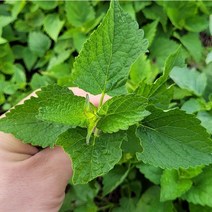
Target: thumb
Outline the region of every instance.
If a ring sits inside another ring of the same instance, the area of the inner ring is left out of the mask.
[[[20,140],[16,139],[13,135],[2,132],[0,132],[0,160],[3,161],[9,161],[7,162],[16,161],[22,161],[27,159],[34,155],[38,152],[38,150],[37,148],[27,144],[22,143]]]
[[[58,181],[62,182],[63,180],[63,185],[60,186],[66,186],[67,182],[70,178],[72,175],[72,165],[70,157],[64,151],[61,147],[56,147],[52,149],[51,148],[47,148],[40,151],[29,159],[28,163],[34,164],[34,169],[36,165],[39,169],[41,173],[43,173],[47,172],[56,178],[58,178]]]

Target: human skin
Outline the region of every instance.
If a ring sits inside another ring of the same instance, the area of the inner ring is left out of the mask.
[[[23,143],[10,134],[0,132],[0,211],[9,212],[19,211],[22,212],[55,212],[59,211],[65,196],[65,189],[69,179],[72,175],[72,170],[71,161],[68,155],[63,150],[61,147],[56,147],[52,149],[47,148],[40,151],[35,147]],[[77,96],[85,96],[86,92],[78,88],[70,88]],[[97,106],[99,102],[100,96],[94,96],[89,94],[91,103]],[[33,92],[28,98],[36,95]],[[109,98],[107,95],[105,100]],[[19,103],[22,104],[24,100]]]

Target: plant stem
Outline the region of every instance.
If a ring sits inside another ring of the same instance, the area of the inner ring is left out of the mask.
[[[98,120],[96,120],[96,122],[90,130],[89,128],[86,139],[86,143],[88,146],[92,133],[94,133],[94,138],[93,145],[95,144],[95,140],[98,135],[99,131],[96,127]],[[104,91],[101,96],[100,101],[98,106],[98,110],[100,109],[103,103],[105,94]],[[89,97],[86,96],[86,100],[89,100]]]
[[[98,107],[99,110],[102,105],[104,100],[105,93],[103,92],[101,96],[100,101]]]

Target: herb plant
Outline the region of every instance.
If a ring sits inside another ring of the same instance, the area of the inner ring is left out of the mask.
[[[97,108],[89,102],[89,95],[85,98],[76,96],[67,88],[54,84],[44,87],[37,93],[37,97],[32,97],[23,104],[16,107],[6,114],[6,118],[0,119],[0,130],[12,134],[23,142],[42,147],[53,147],[58,144],[69,154],[73,164],[72,184],[86,184],[98,177],[103,176],[105,185],[102,192],[106,195],[119,186],[129,173],[130,169],[125,170],[122,165],[127,163],[131,167],[137,167],[152,183],[161,184],[161,192],[157,186],[149,188],[147,196],[160,195],[160,200],[166,202],[167,211],[173,211],[173,206],[169,201],[179,197],[195,204],[206,205],[212,207],[212,201],[198,193],[200,188],[209,190],[205,192],[211,194],[211,187],[207,188],[206,184],[211,182],[212,142],[210,135],[211,129],[205,129],[195,115],[186,112],[174,106],[170,107],[173,94],[173,85],[168,84],[169,76],[180,87],[189,90],[198,96],[202,94],[206,86],[201,87],[206,80],[203,75],[199,76],[198,72],[188,72],[188,79],[193,77],[201,81],[192,86],[188,81],[179,79],[179,73],[186,68],[184,53],[182,47],[177,45],[174,51],[164,61],[163,73],[152,82],[142,81],[136,82],[135,72],[128,72],[138,57],[144,57],[144,53],[148,52],[148,42],[135,20],[128,14],[124,12],[117,1],[111,1],[109,9],[102,22],[85,43],[74,63],[72,73],[70,78],[74,85],[92,94],[101,94],[100,104]],[[133,210],[142,210],[144,199],[140,199]],[[113,97],[103,104],[105,95]],[[31,34],[31,39],[39,36],[39,34]],[[49,35],[56,41],[57,34]],[[192,183],[197,183],[200,187],[192,187]],[[208,180],[205,185],[202,181],[203,178]],[[38,54],[43,55],[42,48]],[[116,180],[110,176],[118,176]],[[54,17],[48,16],[49,20]],[[199,116],[204,116],[200,112]],[[160,180],[156,176],[157,172]],[[170,18],[175,20],[174,16]]]

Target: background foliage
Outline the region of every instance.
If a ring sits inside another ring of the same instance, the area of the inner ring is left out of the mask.
[[[73,86],[70,77],[75,59],[87,38],[102,20],[109,6],[109,2],[96,0],[88,1],[7,1],[0,3],[0,109],[2,113],[8,109],[33,90],[45,85],[53,83],[64,86]],[[178,107],[190,114],[195,114],[210,134],[212,134],[212,39],[212,3],[208,1],[181,1],[177,2],[165,1],[125,1],[121,3],[122,8],[138,21],[140,27],[144,29],[145,36],[149,41],[149,52],[139,57],[131,68],[128,83],[128,90],[135,90],[140,83],[151,83],[161,75],[166,58],[181,44],[183,48],[183,54],[188,66],[187,68],[176,68],[172,70],[167,86],[175,82],[175,84],[165,96],[163,104],[157,105],[166,110],[167,100],[171,99],[169,108]],[[64,204],[61,211],[148,211],[212,211],[212,174],[211,167],[200,167],[191,169],[165,170],[148,165],[131,163],[131,155],[126,154],[115,168],[103,177],[84,185],[69,186]],[[134,131],[132,127],[132,135],[128,136],[136,143],[138,138],[132,136]],[[133,147],[130,152],[135,153]]]

